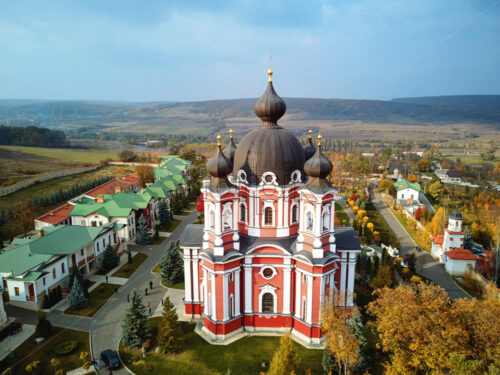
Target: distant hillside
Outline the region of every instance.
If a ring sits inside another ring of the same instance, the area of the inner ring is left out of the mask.
[[[230,121],[251,122],[256,120],[253,108],[256,98],[248,99],[218,100],[194,102],[164,103],[128,103],[124,102],[0,100],[0,124],[23,126],[32,125],[45,126],[67,130],[81,126],[92,128],[96,131],[103,130],[123,132],[155,132],[168,133],[177,132],[191,133],[195,132],[212,133],[217,124]],[[324,121],[328,122],[345,121],[357,121],[371,123],[398,124],[444,124],[463,123],[486,124],[500,124],[500,96],[454,96],[442,97],[398,98],[390,101],[370,100],[297,98],[285,98],[287,105],[287,113],[285,121]]]

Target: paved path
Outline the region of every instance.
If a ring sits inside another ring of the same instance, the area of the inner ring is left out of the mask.
[[[22,331],[15,334],[7,337],[0,342],[0,361],[2,360],[19,346],[31,336],[35,331],[35,325],[27,324],[23,324]]]
[[[415,242],[384,202],[381,203],[381,195],[376,192],[373,201],[374,205],[398,239],[400,243],[400,254],[403,258],[408,254],[415,254],[417,261],[417,266],[420,274],[429,279],[446,290],[451,299],[466,298],[471,298],[468,294],[456,284],[454,280],[445,270],[443,265],[438,262],[428,253],[424,251],[417,251]]]

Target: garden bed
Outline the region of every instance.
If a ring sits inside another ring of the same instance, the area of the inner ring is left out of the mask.
[[[259,374],[260,371],[267,371],[271,359],[279,344],[280,337],[268,337],[256,336],[246,337],[226,346],[209,344],[194,331],[194,325],[186,322],[181,322],[182,332],[183,349],[177,355],[167,354],[156,354],[153,349],[143,359],[140,350],[132,350],[120,344],[120,355],[127,367],[137,375],[146,374],[163,374],[190,375],[195,374],[204,375],[225,374],[229,370],[235,375]],[[323,350],[311,350],[294,343],[298,353],[300,361],[295,373],[304,375],[307,369],[311,370],[311,375],[324,375],[321,365]],[[157,335],[160,318],[153,318],[149,320],[152,330],[153,338]],[[261,367],[262,362],[266,363],[266,368]]]
[[[126,263],[122,266],[114,273],[110,276],[114,277],[129,278],[146,259],[149,256],[143,253],[137,253],[132,259],[132,264]]]
[[[93,291],[89,293],[89,297],[88,304],[84,309],[76,310],[69,308],[64,311],[65,314],[75,315],[82,316],[90,317],[94,316],[97,312],[107,301],[115,292],[115,288],[119,288],[121,285],[102,283],[96,287]]]

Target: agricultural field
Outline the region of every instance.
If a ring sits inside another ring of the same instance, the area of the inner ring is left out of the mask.
[[[96,164],[103,160],[117,158],[117,153],[112,151],[102,150],[91,150],[69,149],[50,148],[15,146],[0,146],[0,167],[3,172],[0,177],[0,184],[8,185],[46,173],[65,169],[81,167],[87,164]]]

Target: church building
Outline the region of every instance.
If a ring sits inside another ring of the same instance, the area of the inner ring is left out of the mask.
[[[187,225],[180,239],[184,260],[185,290],[185,314],[202,320],[196,331],[212,343],[227,343],[249,334],[291,332],[293,338],[309,347],[320,347],[322,340],[320,318],[323,303],[327,297],[338,296],[342,305],[352,306],[356,259],[361,247],[352,227],[334,227],[336,189],[329,184],[327,177],[332,170],[332,164],[322,153],[320,135],[314,148],[310,135],[308,147],[304,148],[295,136],[277,123],[285,113],[286,105],[272,87],[272,70],[268,70],[269,82],[266,90],[254,107],[255,113],[262,121],[262,125],[247,134],[236,147],[231,136],[230,144],[223,150],[218,135],[218,145],[215,155],[206,163],[209,177],[203,184],[205,223]]]

